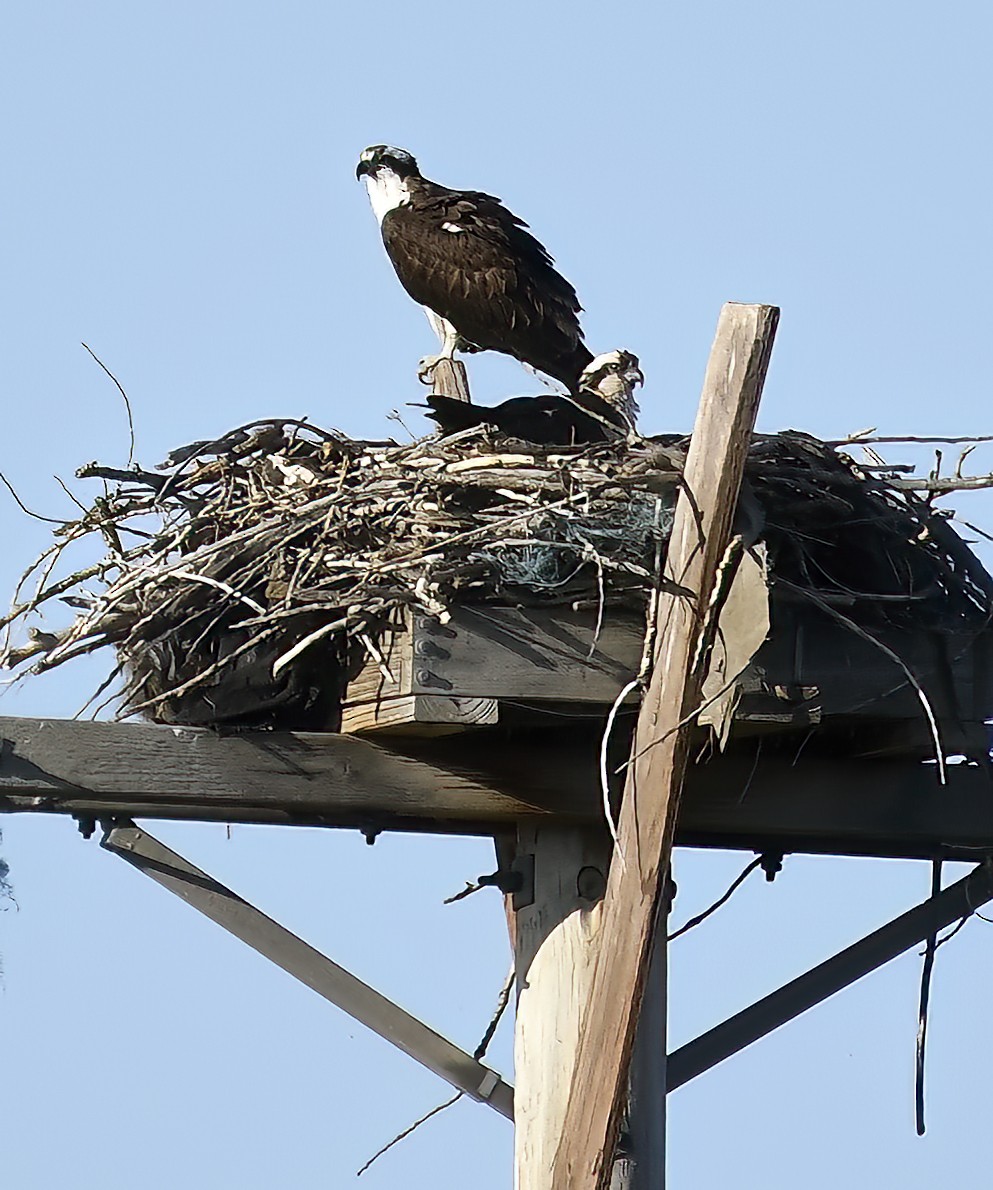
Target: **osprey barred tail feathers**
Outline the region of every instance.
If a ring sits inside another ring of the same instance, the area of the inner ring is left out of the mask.
[[[503,206],[498,198],[481,192],[452,190],[423,178],[412,155],[400,148],[378,144],[362,152],[355,175],[364,179],[389,258],[406,292],[423,306],[442,343],[441,354],[422,362],[422,376],[439,358],[452,358],[456,350],[477,351],[492,350],[507,354],[563,383],[572,394],[578,392],[582,372],[593,362],[593,354],[585,347],[578,317],[581,310],[574,287],[558,273],[548,252],[527,230],[527,225]]]

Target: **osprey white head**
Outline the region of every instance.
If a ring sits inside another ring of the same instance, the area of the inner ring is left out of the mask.
[[[364,181],[375,215],[381,225],[387,213],[410,202],[409,179],[420,175],[415,158],[404,149],[386,145],[376,145],[365,149],[361,154],[356,170],[356,178]]]
[[[634,433],[639,412],[639,406],[634,394],[634,389],[645,382],[637,356],[627,350],[614,350],[597,356],[586,366],[580,377],[580,389],[595,393],[623,416],[631,433]]]

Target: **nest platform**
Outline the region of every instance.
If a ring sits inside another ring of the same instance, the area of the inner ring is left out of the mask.
[[[33,594],[23,580],[7,626],[67,604],[78,614],[66,628],[33,631],[7,651],[7,664],[40,673],[102,648],[114,653],[120,717],[137,715],[172,724],[427,735],[472,731],[538,731],[601,720],[644,661],[646,610],[658,585],[687,443],[673,435],[579,449],[541,448],[478,431],[408,443],[360,442],[292,420],[272,420],[180,449],[157,471],[89,465],[78,474],[113,485],[82,515],[59,529]],[[933,755],[936,732],[946,753],[987,754],[985,720],[993,714],[992,579],[941,511],[898,472],[862,466],[838,448],[793,431],[753,438],[735,531],[743,549],[726,608],[702,721],[724,746],[757,737],[862,756]],[[69,576],[53,578],[64,549],[88,537],[104,543],[99,560]]]

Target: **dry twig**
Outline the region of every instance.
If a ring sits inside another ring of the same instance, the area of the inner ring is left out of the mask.
[[[237,721],[218,708],[250,689],[265,722],[276,722],[278,707],[298,707],[302,692],[328,684],[339,658],[361,651],[386,666],[379,638],[404,607],[446,620],[450,608],[463,603],[591,603],[601,623],[617,605],[646,610],[649,627],[686,443],[671,438],[571,449],[520,444],[477,430],[405,444],[354,441],[296,419],[262,419],[171,453],[166,477],[136,466],[124,470],[92,463],[78,472],[111,485],[73,520],[55,523],[55,543],[22,578],[3,627],[22,624],[67,599],[78,613],[74,623],[56,626],[56,647],[8,650],[6,661],[48,670],[85,653],[112,646],[125,676],[123,710],[188,722]],[[748,480],[769,553],[771,581],[792,584],[877,640],[880,628],[908,624],[940,632],[983,621],[993,609],[990,580],[943,517],[920,498],[937,480],[882,477],[808,435],[756,435],[749,455]],[[107,552],[98,562],[66,572],[66,550],[95,535]],[[986,479],[956,475],[948,483],[977,485]]]

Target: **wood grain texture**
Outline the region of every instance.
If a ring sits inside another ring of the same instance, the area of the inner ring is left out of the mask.
[[[0,718],[0,812],[63,813],[97,818],[110,816],[446,832],[487,835],[544,819],[561,827],[603,822],[596,761],[599,735],[587,729],[557,739],[486,732],[478,737],[369,741],[330,734],[247,733],[224,737],[206,729]],[[906,760],[865,761],[827,756],[807,748],[797,763],[792,752],[774,756],[767,746],[760,752],[742,749],[690,766],[680,810],[678,842],[690,846],[823,854],[972,859],[979,850],[993,850],[993,785],[987,768],[952,764],[944,789],[937,782],[934,766]]]
[[[354,737],[313,733],[246,733],[222,737],[210,730],[162,727],[144,724],[79,723],[71,721],[0,719],[0,796],[10,809],[58,810],[73,813],[201,817],[205,819],[353,824],[413,816],[423,822],[452,820],[490,824],[494,814],[528,814],[525,801],[493,790],[458,766],[439,767]]]
[[[598,633],[595,612],[481,606],[453,608],[450,622],[441,625],[434,617],[408,613],[401,631],[390,635],[384,656],[395,681],[384,676],[375,662],[368,662],[349,684],[345,711],[387,698],[421,694],[494,699],[531,699],[610,704],[638,667],[643,646],[644,624],[640,614],[609,610]]]
[[[343,709],[341,727],[345,734],[373,735],[377,734],[435,736],[483,726],[493,726],[499,722],[499,703],[494,699],[460,696],[408,695],[380,699],[371,702],[354,704]]]
[[[515,1030],[515,1190],[546,1190],[562,1127],[581,1026],[594,966],[600,919],[600,902],[610,858],[610,840],[603,829],[525,826],[518,831],[518,853],[534,855],[534,903],[517,912],[515,956],[518,978],[518,1000]]]
[[[613,1165],[609,1190],[664,1190],[667,1089],[667,967],[666,917],[656,928],[643,999],[635,1037],[624,1122],[625,1143],[619,1147]]]
[[[434,394],[469,403],[471,399],[466,368],[463,362],[459,360],[442,359],[435,365],[432,375],[432,390]]]
[[[416,677],[426,683],[435,680],[462,694],[487,694],[497,698],[549,700],[611,704],[640,664],[645,624],[641,615],[608,610],[598,632],[596,612],[574,612],[570,609],[540,609],[479,607],[460,609],[446,627],[446,635],[434,640],[435,654]]]
[[[346,732],[383,729],[392,724],[428,722],[428,713],[440,712],[433,722],[453,722],[446,699],[539,702],[607,707],[639,668],[645,630],[640,613],[608,608],[598,634],[595,611],[485,606],[455,608],[448,624],[408,611],[381,643],[390,678],[370,658],[348,685],[341,725]],[[727,699],[734,712],[734,731],[739,737],[762,725],[822,724],[834,719],[861,720],[870,736],[884,720],[907,723],[908,750],[927,755],[934,747],[917,693],[902,670],[878,648],[820,614],[772,596],[775,631],[763,641],[769,612],[759,604],[762,593],[757,564],[749,559],[736,576],[720,620],[719,648],[711,659],[713,690],[725,685],[726,653],[734,670],[759,646],[754,658]],[[905,660],[927,692],[950,751],[974,752],[991,708],[988,680],[990,641],[967,633],[926,634],[890,631],[879,638]],[[392,701],[418,696],[428,701],[388,704]],[[472,724],[472,713],[457,716]]]
[[[667,577],[696,594],[692,599],[664,593],[659,604],[659,626],[652,677],[642,703],[620,819],[620,845],[625,861],[613,860],[604,906],[601,942],[551,1184],[552,1190],[601,1190],[609,1181],[659,897],[667,873],[691,731],[687,720],[698,705],[703,675],[694,660],[701,627],[728,536],[778,320],[776,307],[728,304],[721,312],[677,505],[666,567]]]

